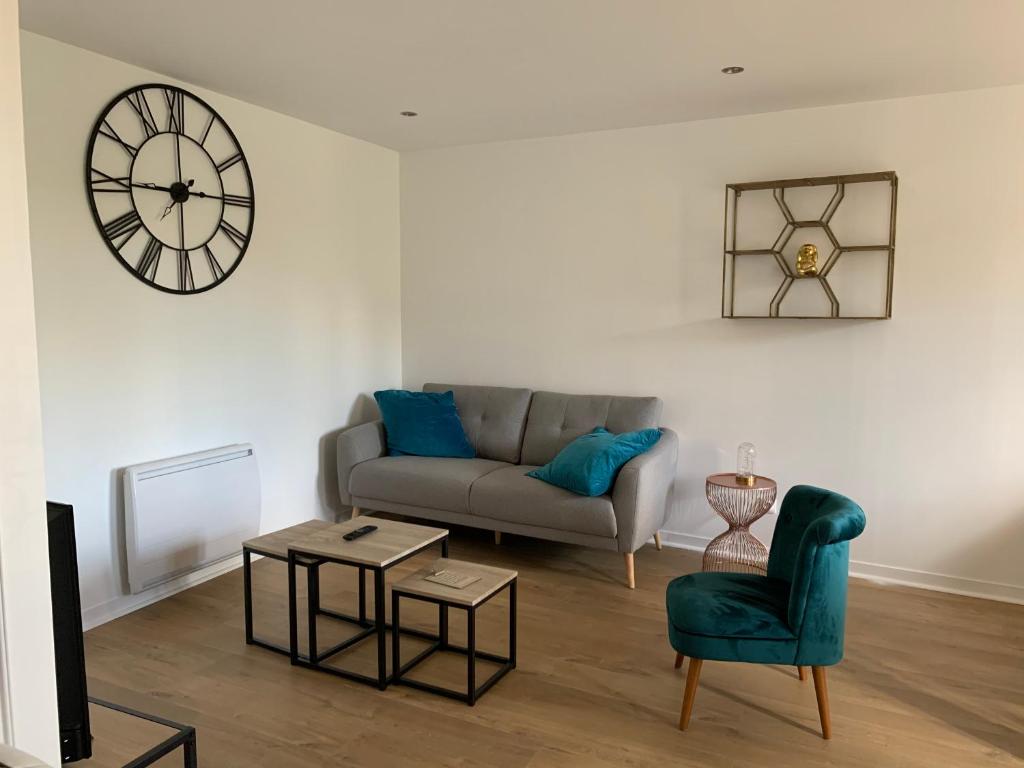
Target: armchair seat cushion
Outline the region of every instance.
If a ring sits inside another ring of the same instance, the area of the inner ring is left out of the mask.
[[[790,587],[789,582],[754,574],[706,572],[691,574],[677,578],[669,584],[667,592],[667,607],[670,623],[680,630],[691,634],[723,638],[748,638],[782,640],[795,638],[787,623],[786,617]]]
[[[786,616],[790,585],[782,580],[751,574],[707,572],[691,574],[674,579],[667,588],[667,603],[670,643],[676,651],[690,657],[712,660],[786,664],[792,664],[797,652],[797,638],[787,625]]]
[[[573,532],[615,538],[617,529],[611,496],[583,496],[526,476],[538,467],[530,465],[508,466],[486,475],[473,484],[470,497],[470,510],[472,514],[497,520]]]
[[[410,456],[388,456],[359,463],[351,470],[350,487],[352,496],[418,507],[464,513],[469,511],[470,489],[474,482],[492,472],[510,466],[504,462],[476,458],[468,459]]]

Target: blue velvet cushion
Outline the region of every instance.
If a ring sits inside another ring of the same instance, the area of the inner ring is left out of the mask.
[[[616,475],[620,468],[631,459],[647,451],[660,439],[661,433],[659,429],[648,429],[615,435],[602,427],[597,427],[590,433],[577,438],[559,452],[551,462],[528,473],[529,476],[586,496],[597,496],[605,494],[612,486]]]
[[[402,390],[383,390],[374,393],[385,427],[389,455],[398,456],[404,455],[461,458],[475,458],[475,450],[467,438],[456,408],[453,392],[413,392]]]

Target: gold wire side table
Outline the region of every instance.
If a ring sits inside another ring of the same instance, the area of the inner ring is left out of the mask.
[[[729,529],[711,541],[705,549],[702,566],[703,571],[717,571],[766,574],[769,550],[749,530],[751,525],[770,511],[777,494],[777,483],[769,478],[756,475],[754,485],[747,485],[737,480],[735,473],[712,474],[706,478],[706,495],[710,506],[728,523]]]

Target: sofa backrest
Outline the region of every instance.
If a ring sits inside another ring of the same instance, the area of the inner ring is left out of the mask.
[[[552,460],[557,453],[571,441],[600,425],[614,433],[626,432],[659,426],[663,402],[657,397],[639,397],[592,395],[574,395],[550,392],[534,392],[530,406],[521,455],[521,464],[542,465]]]
[[[531,397],[531,389],[519,388],[428,383],[422,389],[426,392],[438,392],[453,391],[457,409],[467,437],[481,458],[514,463],[519,463],[525,425]]]

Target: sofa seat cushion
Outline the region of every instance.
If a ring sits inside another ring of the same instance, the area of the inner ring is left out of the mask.
[[[528,472],[538,469],[533,465],[505,466],[474,481],[470,494],[470,512],[475,515],[502,521],[615,538],[617,531],[616,521],[610,495],[586,497],[527,476]]]
[[[350,475],[350,493],[354,496],[452,512],[468,513],[470,489],[475,481],[497,470],[509,467],[507,463],[484,459],[467,459],[409,456],[388,456],[356,464]]]
[[[689,634],[720,638],[738,638],[768,640],[795,640],[786,618],[791,584],[783,580],[754,574],[706,572],[691,574],[674,579],[668,585],[666,598],[669,622],[676,629]]]

